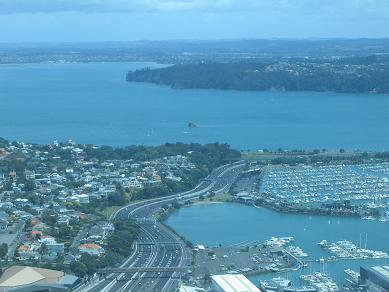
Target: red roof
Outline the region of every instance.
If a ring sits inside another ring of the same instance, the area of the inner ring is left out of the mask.
[[[103,248],[99,245],[94,243],[84,243],[86,244],[82,244],[78,247],[81,249],[99,249]]]

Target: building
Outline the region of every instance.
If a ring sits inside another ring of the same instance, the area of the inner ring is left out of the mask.
[[[206,290],[202,288],[189,286],[181,285],[179,289],[179,292],[206,292]]]
[[[69,200],[70,201],[75,202],[79,202],[81,204],[88,204],[89,202],[89,196],[85,194],[81,194],[77,195],[74,195],[68,198]]]
[[[67,292],[68,288],[64,286],[56,284],[31,284],[29,285],[25,285],[20,287],[14,288],[9,288],[3,291],[6,292]]]
[[[58,223],[60,225],[69,225],[70,221],[70,217],[66,215],[62,215],[58,216],[57,224]]]
[[[56,257],[64,253],[64,243],[51,242],[46,244],[45,245],[47,249],[48,254],[49,254],[54,257]]]
[[[42,235],[39,241],[43,244],[54,243],[56,242],[56,239],[53,237],[49,235]]]
[[[94,256],[98,256],[104,253],[104,249],[99,245],[94,243],[84,243],[86,244],[81,244],[78,249],[81,253],[85,253]]]
[[[77,285],[80,281],[80,280],[77,276],[73,275],[65,275],[59,279],[59,284],[68,288],[71,288]]]
[[[259,288],[258,288],[243,275],[241,274],[227,274],[225,275],[215,275],[211,276],[212,281],[212,285],[211,287],[212,291],[217,292],[260,292]]]
[[[4,211],[0,211],[0,233],[6,231],[9,223],[9,219],[8,215]]]
[[[374,292],[389,291],[389,266],[374,266],[370,267],[360,267],[360,284],[363,288],[364,291]]]
[[[38,260],[40,256],[39,253],[39,248],[40,246],[36,244],[21,244],[17,249],[18,256],[20,260],[29,260],[31,259]]]
[[[13,266],[5,270],[0,279],[0,291],[17,291],[22,288],[25,289],[29,285],[33,285],[58,284],[59,280],[65,275],[62,271],[58,271],[46,269],[32,267],[26,266]]]

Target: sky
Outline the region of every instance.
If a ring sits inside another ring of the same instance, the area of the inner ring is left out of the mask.
[[[389,0],[0,0],[0,42],[75,42],[185,39],[204,39],[267,38],[327,38],[338,37],[357,38],[361,37],[368,38],[389,37]]]

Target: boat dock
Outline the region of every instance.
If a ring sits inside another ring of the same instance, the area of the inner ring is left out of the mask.
[[[330,243],[325,240],[322,241],[317,244],[324,249],[329,251],[332,255],[328,260],[349,259],[382,259],[389,258],[387,252],[370,250],[365,248],[357,247],[353,242],[345,240],[338,241],[334,243]]]
[[[301,280],[316,288],[318,292],[336,292],[340,290],[334,281],[334,280],[324,273],[316,272],[316,273],[309,275],[304,275],[300,276]]]

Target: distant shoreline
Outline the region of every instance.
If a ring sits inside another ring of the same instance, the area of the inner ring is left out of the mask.
[[[154,69],[147,68],[128,72],[126,78],[127,82],[145,82],[169,86],[174,89],[213,89],[247,91],[270,91],[283,92],[287,91],[296,92],[303,91],[345,93],[389,94],[389,56],[370,56],[361,57],[334,59],[319,58],[315,59],[306,59],[292,58],[284,60],[243,61],[229,62],[205,62],[175,65],[169,67]]]

